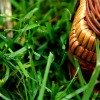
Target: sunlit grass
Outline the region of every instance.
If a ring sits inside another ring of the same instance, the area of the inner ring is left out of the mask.
[[[99,73],[99,67],[96,67],[94,72],[88,84],[86,82],[82,74],[78,60],[73,56],[73,57],[70,56],[68,52],[68,47],[69,35],[73,19],[72,18],[75,12],[77,0],[23,0],[19,1],[19,2],[15,0],[10,0],[12,5],[12,9],[13,15],[11,18],[14,25],[13,29],[0,29],[0,67],[1,65],[0,72],[0,99],[11,100],[66,100],[71,100],[72,99],[77,100],[81,100],[83,95],[83,100],[88,100],[89,96],[91,98],[96,98],[100,97],[97,93],[93,93],[93,88],[97,79],[97,77]],[[69,59],[74,66],[75,64],[76,73],[72,77],[70,76],[69,67]],[[15,37],[11,38],[7,38],[6,35],[8,31],[13,31]],[[98,53],[97,60],[97,66],[99,66],[99,45],[97,40],[97,55]],[[0,17],[0,26],[4,25],[3,19],[6,15],[1,14]]]
[[[51,64],[52,63],[54,58],[52,53],[50,51],[50,54],[49,54],[47,63],[45,71],[43,80],[40,91],[39,92],[38,100],[43,100],[45,89],[48,76]]]

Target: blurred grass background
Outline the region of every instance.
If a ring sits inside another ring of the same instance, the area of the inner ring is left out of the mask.
[[[78,82],[77,81],[75,76],[79,72],[78,68],[75,75],[72,79],[70,77],[68,61],[68,43],[69,35],[73,19],[74,14],[76,10],[76,6],[77,0],[16,0],[10,0],[10,1],[12,5],[12,21],[14,25],[15,26],[11,29],[7,30],[0,29],[0,67],[1,65],[0,76],[1,80],[0,81],[0,95],[1,99],[8,100],[69,100],[81,100],[82,94],[79,94],[82,92],[86,89],[87,85],[84,86]],[[7,38],[6,35],[9,30],[13,32],[14,36],[13,38]],[[0,26],[4,25],[3,19],[6,15],[0,15]],[[93,94],[93,98],[97,98],[97,94]],[[77,66],[79,66],[77,61],[78,60],[74,59]],[[80,78],[80,82],[83,83],[81,82],[85,81]]]

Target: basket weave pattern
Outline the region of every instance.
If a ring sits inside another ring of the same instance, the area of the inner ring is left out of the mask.
[[[83,70],[83,74],[85,71],[86,75],[87,73],[91,75],[96,63],[96,38],[99,38],[100,40],[100,0],[80,0],[80,3],[76,13],[74,19],[71,30],[69,40],[69,51],[72,55],[76,55],[76,56],[79,60],[80,65],[82,70]]]

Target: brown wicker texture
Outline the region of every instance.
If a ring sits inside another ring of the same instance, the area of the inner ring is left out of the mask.
[[[89,63],[96,63],[96,57],[95,46],[95,42],[97,37],[100,37],[100,0],[80,0],[80,4],[78,8],[75,16],[74,19],[70,35],[69,42],[69,51],[73,54],[74,54],[81,60],[85,61]]]
[[[95,46],[96,42],[96,38],[99,38],[100,40],[100,0],[80,0],[80,3],[75,16],[74,19],[71,30],[69,41],[69,53],[72,55],[76,55],[77,59],[78,57],[79,62],[82,72],[83,75],[86,81],[90,81],[89,80],[91,76],[93,71],[96,64],[96,44]],[[70,66],[70,72],[72,76],[74,75],[76,70],[75,70],[74,66],[70,63],[69,62]],[[99,92],[100,94],[100,83],[98,83],[97,85],[96,83],[94,90],[95,92]],[[99,82],[100,81],[100,77],[98,77]]]

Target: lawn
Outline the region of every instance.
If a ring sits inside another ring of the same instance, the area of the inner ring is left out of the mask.
[[[97,59],[97,63],[93,74],[89,81],[90,82],[86,82],[83,77],[77,58],[73,57],[70,57],[69,53],[68,52],[68,48],[69,36],[73,20],[77,7],[77,0],[10,0],[10,3],[12,7],[11,12],[12,10],[12,16],[7,16],[7,14],[0,12],[0,67],[0,100],[56,100],[87,100],[91,97],[91,100],[96,100],[100,98],[99,94],[95,92],[93,92],[93,88],[97,79],[99,75],[100,65],[100,56],[99,43],[98,38],[96,43]],[[69,60],[75,65],[76,71],[75,75],[71,77],[69,70]],[[7,25],[6,18],[9,18],[11,22]],[[77,81],[77,77],[78,75],[79,79]],[[3,0],[0,1],[1,2],[3,2]]]

